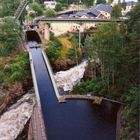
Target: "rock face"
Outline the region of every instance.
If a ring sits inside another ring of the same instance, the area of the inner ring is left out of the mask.
[[[25,125],[31,116],[35,102],[35,99],[34,94],[29,93],[25,95],[21,99],[17,101],[17,103],[11,106],[8,110],[8,111],[3,114],[0,118],[0,140],[15,140],[15,139],[20,133],[23,129]]]
[[[63,89],[65,91],[70,91],[72,90],[74,85],[78,84],[83,77],[85,69],[86,65],[87,67],[87,62],[85,61],[83,62],[79,65],[72,68],[66,71],[61,71],[56,73],[54,77],[57,85],[58,87]]]

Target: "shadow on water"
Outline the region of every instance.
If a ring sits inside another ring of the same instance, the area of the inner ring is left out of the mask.
[[[101,105],[93,105],[91,101],[81,100],[69,100],[65,103],[59,104],[56,97],[48,72],[47,68],[44,61],[40,48],[36,49],[34,47],[31,51],[33,59],[37,81],[40,97],[42,109],[48,140],[115,140],[116,138],[116,118],[119,105],[115,103],[107,102],[103,101]]]

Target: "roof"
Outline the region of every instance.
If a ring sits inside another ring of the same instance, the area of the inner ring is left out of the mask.
[[[136,5],[136,2],[132,1],[128,1],[130,2],[126,2],[126,6],[132,6]]]
[[[100,15],[100,11],[96,10],[98,9],[92,8],[88,10],[87,13],[92,14],[96,16]]]
[[[85,12],[78,12],[74,14],[69,15],[71,16],[69,17],[82,17],[83,16],[90,17],[90,15],[89,15]]]
[[[86,10],[77,12],[73,14],[71,14],[67,15],[71,18],[77,17],[81,17],[85,16],[91,18],[98,17],[101,13],[101,11],[108,12],[110,15],[112,11],[112,7],[108,5],[104,4],[98,4],[95,8],[91,8]],[[64,18],[64,15],[63,16]]]
[[[108,5],[104,4],[98,4],[95,8],[98,10],[106,12],[111,14],[112,10],[112,7]]]

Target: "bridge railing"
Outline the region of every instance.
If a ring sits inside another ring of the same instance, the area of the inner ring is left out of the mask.
[[[17,10],[16,9],[15,18],[17,21],[20,17],[25,8],[29,2],[28,0],[23,0],[20,4]]]
[[[83,19],[77,18],[60,18],[54,17],[56,18],[48,18],[36,19],[35,21],[36,23],[43,22],[49,23],[58,22],[65,22],[80,23],[100,23],[115,22],[123,22],[126,20],[122,19],[115,19],[117,20],[111,19],[105,19],[95,18],[97,19],[93,18],[87,18]]]
[[[36,75],[35,76],[35,71],[33,63],[32,55],[30,51],[30,48],[29,50],[29,58],[31,70],[33,81],[35,92],[37,99],[38,106],[42,106],[41,105],[39,93],[37,82]]]
[[[58,99],[60,99],[59,91],[58,91],[54,78],[52,70],[48,59],[46,55],[46,54],[42,48],[42,54],[45,62],[50,76],[54,89],[56,96],[59,102],[62,102]]]

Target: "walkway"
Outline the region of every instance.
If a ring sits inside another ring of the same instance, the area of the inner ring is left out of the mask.
[[[34,108],[34,109],[31,119],[30,123],[28,136],[28,140],[47,140],[47,136],[46,135],[44,123],[42,114],[40,106],[36,105]]]

